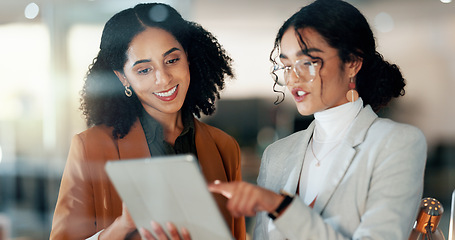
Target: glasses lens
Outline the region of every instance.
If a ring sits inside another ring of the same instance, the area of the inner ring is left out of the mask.
[[[273,66],[272,65],[271,74],[272,78],[274,82],[281,86],[285,86],[286,84],[286,78],[285,80],[288,71],[285,70],[285,68],[277,64]]]
[[[293,70],[300,81],[309,82],[313,81],[315,78],[320,66],[321,66],[321,61],[318,59],[312,60],[310,61],[305,59],[297,60],[293,67],[286,67],[276,64],[271,68],[271,74],[273,79],[278,85],[282,86],[286,86],[291,77]]]
[[[300,60],[296,62],[295,66],[295,70],[298,77],[304,81],[313,81],[316,75],[317,67],[320,65],[318,61],[314,61]]]

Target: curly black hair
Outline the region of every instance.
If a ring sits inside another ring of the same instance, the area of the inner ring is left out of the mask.
[[[338,54],[343,63],[359,58],[363,59],[363,63],[361,68],[356,77],[356,88],[365,105],[369,103],[374,111],[378,111],[389,103],[392,99],[404,95],[405,81],[398,66],[385,61],[382,55],[376,51],[376,43],[371,29],[367,21],[360,11],[349,3],[339,0],[317,0],[312,3],[302,8],[288,19],[281,27],[275,39],[274,47],[270,55],[270,62],[276,63],[277,52],[279,52],[281,40],[287,29],[293,26],[300,39],[301,45],[305,46],[298,31],[304,28],[312,28],[318,32],[327,42],[332,47],[338,50]]]
[[[232,60],[214,36],[198,24],[184,19],[175,9],[168,5],[159,3],[137,4],[134,8],[126,9],[114,15],[105,25],[102,35],[99,53],[90,66],[85,78],[85,83],[81,92],[81,109],[86,118],[87,126],[103,124],[114,128],[112,133],[115,138],[123,138],[128,132],[142,111],[142,105],[135,94],[128,98],[124,93],[124,87],[115,74],[114,70],[121,72],[127,59],[127,52],[130,43],[134,37],[149,27],[156,27],[171,33],[182,46],[188,57],[191,81],[183,107],[199,118],[201,114],[210,115],[215,111],[215,101],[220,98],[219,92],[225,87],[225,77],[234,77],[232,67]]]

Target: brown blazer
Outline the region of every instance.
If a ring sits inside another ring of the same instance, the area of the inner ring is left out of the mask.
[[[108,178],[104,170],[105,163],[109,160],[120,160],[149,157],[150,155],[144,132],[138,119],[132,127],[129,133],[122,139],[114,139],[112,135],[112,128],[102,125],[93,127],[73,137],[66,165],[63,174],[57,202],[54,214],[50,239],[85,239],[106,228],[122,213],[122,202],[115,189]],[[215,180],[228,181],[241,181],[240,150],[238,144],[235,139],[217,128],[210,126],[195,119],[195,140],[200,167],[208,183]],[[226,209],[226,199],[219,195],[214,195],[218,205],[235,239],[245,239],[246,235],[245,218],[238,218],[234,219]]]

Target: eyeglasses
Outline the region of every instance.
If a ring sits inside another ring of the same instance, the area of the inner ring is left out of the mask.
[[[278,85],[282,86],[286,86],[290,79],[292,73],[291,70],[295,73],[298,79],[307,82],[313,82],[322,64],[322,60],[318,59],[310,59],[312,60],[305,59],[297,60],[293,66],[283,66],[279,64],[274,64],[271,69],[271,74],[273,79]]]

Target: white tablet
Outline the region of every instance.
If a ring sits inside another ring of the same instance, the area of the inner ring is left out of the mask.
[[[126,205],[138,229],[142,227],[151,230],[150,220],[158,222],[164,227],[166,222],[173,222],[178,228],[187,227],[193,239],[225,239],[233,240],[232,235],[212,195],[208,190],[206,182],[193,155],[172,155],[170,156],[155,157],[144,159],[124,160],[107,162],[105,166],[106,171],[121,198]]]

